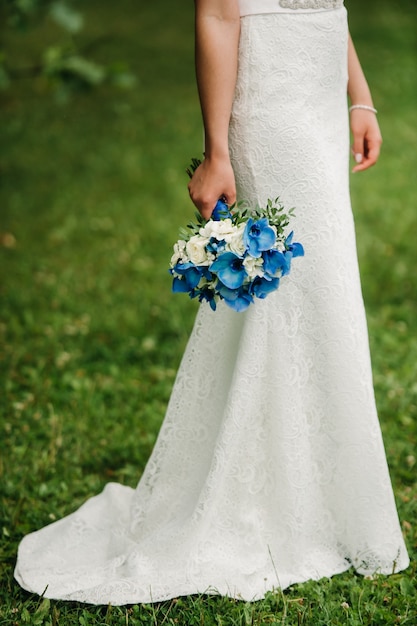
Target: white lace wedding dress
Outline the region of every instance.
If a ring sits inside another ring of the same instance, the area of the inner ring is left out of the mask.
[[[238,81],[230,131],[230,142],[240,198],[260,203],[279,194],[287,207],[296,206],[295,234],[305,247],[305,257],[294,262],[292,272],[277,291],[240,314],[221,306],[214,314],[205,303],[201,307],[181,365],[157,444],[136,490],[113,483],[71,515],[22,539],[15,574],[22,587],[48,597],[112,605],[163,600],[181,595],[208,592],[249,600],[260,599],[267,590],[342,572],[353,566],[360,574],[387,573],[407,568],[408,560],[396,512],[374,400],[365,315],[361,293],[348,188],[349,137],[346,98],[347,64],[347,19],[342,0],[241,0],[241,38]]]

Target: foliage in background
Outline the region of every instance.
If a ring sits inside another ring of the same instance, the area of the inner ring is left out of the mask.
[[[0,17],[4,28],[2,45],[0,49],[0,89],[10,87],[11,82],[18,79],[42,77],[48,86],[53,86],[60,99],[66,99],[71,91],[97,86],[106,82],[125,88],[134,86],[135,79],[124,63],[115,62],[104,65],[95,61],[90,58],[91,50],[107,37],[102,37],[96,41],[82,42],[80,38],[85,25],[84,15],[66,0],[2,0],[0,7]],[[28,53],[16,66],[16,59],[9,51],[7,43],[10,38],[16,39],[20,32],[22,45],[25,49],[24,34],[33,31],[41,32],[49,22],[54,25],[53,38],[45,42],[43,38],[38,36],[35,54],[28,48]]]
[[[416,188],[415,57],[414,0],[402,0],[400,6],[388,0],[349,0],[351,30],[373,89],[385,141],[381,161],[372,171],[351,177],[364,295],[367,307],[378,406],[400,517],[413,563],[407,573],[367,580],[350,572],[327,580],[297,585],[288,590],[269,594],[265,601],[251,604],[226,599],[194,596],[160,604],[125,607],[98,607],[44,600],[21,591],[12,576],[18,542],[23,535],[69,513],[112,479],[134,487],[152,449],[196,309],[194,302],[171,295],[168,262],[179,229],[194,213],[186,192],[188,157],[201,151],[201,125],[193,74],[193,19],[191,3],[156,0],[152,2],[90,0],[82,4],[86,39],[94,41],[110,28],[115,37],[95,50],[96,63],[105,66],[121,55],[138,78],[138,88],[121,92],[103,84],[99,90],[74,92],[70,105],[62,108],[45,91],[43,78],[16,81],[1,97],[0,176],[0,626],[98,626],[105,625],[254,626],[259,624],[297,626],[417,624],[417,489],[416,466],[417,424],[417,300],[415,275]],[[55,25],[49,19],[39,28],[7,34],[8,53],[20,66],[55,35]]]

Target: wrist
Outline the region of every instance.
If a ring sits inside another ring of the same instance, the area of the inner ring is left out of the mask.
[[[209,161],[213,163],[220,162],[218,163],[223,163],[226,161],[230,162],[230,158],[228,146],[220,147],[221,146],[211,147],[206,145],[205,151],[204,152],[205,160]]]
[[[374,114],[377,114],[377,109],[371,104],[357,103],[350,106],[349,107],[349,113],[350,113],[355,110],[362,110],[370,112]]]

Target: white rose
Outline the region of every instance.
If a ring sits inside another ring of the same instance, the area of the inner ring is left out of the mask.
[[[175,266],[179,262],[183,263],[189,261],[186,252],[186,242],[183,240],[178,240],[174,245],[174,253],[171,258],[171,266]]]
[[[199,234],[203,237],[209,238],[214,237],[218,240],[225,239],[226,235],[233,233],[234,227],[231,218],[226,218],[228,219],[216,221],[214,220],[209,220],[205,226],[200,229]]]
[[[205,247],[209,242],[209,239],[201,237],[200,235],[195,235],[186,243],[186,251],[190,261],[196,265],[209,265],[210,261],[207,254]]]
[[[245,251],[245,246],[243,240],[243,234],[245,230],[245,223],[241,223],[237,228],[236,226],[232,234],[226,236],[225,239],[227,245],[227,249],[232,252],[239,256],[243,255]]]
[[[262,277],[264,274],[263,267],[263,260],[261,257],[255,259],[249,255],[244,258],[243,265],[250,279],[252,280],[256,277]]]
[[[209,239],[211,238],[213,230],[213,226],[214,222],[213,223],[211,220],[206,223],[204,227],[200,228],[199,233],[200,236]]]

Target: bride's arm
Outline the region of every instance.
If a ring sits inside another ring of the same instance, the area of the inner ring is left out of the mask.
[[[375,164],[379,156],[382,139],[375,113],[371,111],[357,108],[351,111],[350,116],[350,121],[353,138],[352,150],[357,164],[353,169],[353,172],[364,170]],[[373,107],[372,96],[357,55],[350,35],[349,34],[348,49],[348,92],[352,105],[358,104]]]
[[[228,144],[228,130],[236,78],[240,22],[238,0],[195,0],[196,44],[196,65],[197,81],[205,131],[205,158],[202,164],[196,171],[189,185],[190,197],[205,219],[209,218],[219,197],[224,195],[229,205],[235,203],[236,195],[234,175],[230,162]]]

